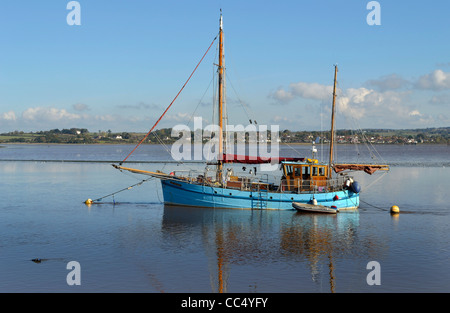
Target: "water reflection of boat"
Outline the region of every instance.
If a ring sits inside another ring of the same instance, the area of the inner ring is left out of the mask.
[[[207,256],[212,292],[226,292],[234,286],[227,286],[237,277],[230,277],[232,267],[251,264],[254,269],[259,266],[272,265],[278,262],[285,264],[303,264],[307,262],[309,269],[300,269],[296,267],[296,271],[303,270],[310,274],[315,283],[324,283],[320,280],[328,279],[331,293],[335,291],[337,285],[335,271],[339,260],[349,255],[365,255],[370,254],[364,249],[371,249],[373,243],[357,237],[359,223],[359,214],[357,210],[334,215],[300,214],[292,214],[288,212],[254,210],[250,211],[240,211],[225,209],[210,209],[187,207],[181,211],[179,207],[165,205],[162,223],[162,232],[167,234],[173,240],[192,237],[194,233],[200,235]],[[287,282],[295,288],[296,280]],[[255,282],[249,273],[249,283]],[[270,267],[275,271],[276,266]],[[246,279],[241,276],[239,280]]]
[[[388,170],[388,165],[362,164],[335,164],[333,157],[335,138],[335,106],[336,96],[337,66],[335,66],[334,79],[329,159],[328,163],[323,163],[314,158],[314,146],[312,158],[256,157],[242,156],[227,152],[227,142],[225,104],[225,72],[222,15],[220,15],[219,39],[218,82],[218,149],[216,167],[214,171],[210,171],[207,165],[204,171],[174,171],[168,174],[159,171],[154,172],[121,166],[137,147],[118,165],[113,165],[116,169],[152,176],[161,180],[164,199],[164,204],[212,208],[240,208],[283,210],[292,210],[292,202],[309,203],[314,196],[321,206],[335,206],[341,209],[358,207],[360,187],[351,177],[343,175],[342,171],[349,170],[361,170],[370,174],[378,170]],[[231,173],[232,168],[225,168],[226,164],[232,163],[260,164],[265,163],[279,164],[282,171],[281,180],[274,182],[270,182],[266,175],[259,176],[251,175],[235,175]],[[151,132],[170,107],[173,101],[150,131]],[[333,171],[340,174],[334,176]]]

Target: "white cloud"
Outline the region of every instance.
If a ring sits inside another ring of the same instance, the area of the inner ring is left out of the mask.
[[[330,99],[332,95],[333,90],[333,86],[328,86],[316,83],[311,83],[300,82],[296,83],[289,84],[293,94],[300,97],[309,99],[324,100]]]
[[[400,76],[399,75],[394,73],[389,75],[383,76],[381,78],[377,79],[368,80],[365,85],[375,88],[378,90],[383,91],[400,89],[410,84],[410,82],[409,81],[404,79]]]
[[[400,117],[409,110],[403,103],[410,93],[411,92],[388,91],[380,92],[372,89],[362,88],[350,88],[345,91],[343,96],[339,97],[337,101],[337,107],[340,112],[346,116],[358,119],[362,118],[364,116],[378,116],[385,115],[389,112]]]
[[[16,117],[15,112],[11,110],[12,111],[5,112],[0,115],[0,119],[2,120],[9,121],[16,121]]]
[[[450,104],[450,94],[440,94],[436,95],[433,95],[429,102],[431,104],[439,105],[446,104]]]
[[[342,91],[337,91],[337,98],[336,103],[338,111],[345,116],[359,119],[365,116],[372,115],[379,115],[383,112],[389,112],[397,114],[404,114],[410,111],[402,104],[405,98],[409,95],[410,91],[394,91],[390,90],[384,91],[379,91],[363,87],[358,88],[349,88]],[[333,87],[328,85],[323,85],[316,83],[311,83],[300,82],[296,83],[291,83],[289,91],[281,89],[274,93],[270,96],[281,101],[298,97],[305,99],[319,100],[324,102],[329,101],[331,102]],[[282,118],[278,116],[278,119]]]
[[[336,104],[341,122],[345,122],[341,118],[350,119],[352,123],[357,122],[364,127],[398,127],[400,124],[409,126],[412,123],[423,124],[425,121],[430,122],[431,117],[422,114],[410,105],[409,98],[412,92],[411,90],[389,90],[387,85],[390,85],[391,89],[396,86],[400,86],[401,82],[397,81],[394,85],[395,76],[390,78],[394,78],[382,88],[377,89],[363,87],[346,89],[337,91],[337,95]],[[313,83],[297,82],[299,83],[290,83],[288,92],[280,88],[277,93],[273,93],[269,96],[282,101],[288,99],[290,100],[296,97],[321,101],[323,103],[329,102],[331,107],[332,94],[333,90],[332,86]],[[285,119],[278,114],[274,119],[287,122],[289,116]],[[305,116],[313,110],[312,109],[304,112],[301,116]],[[305,123],[309,123],[311,119],[304,119]],[[352,127],[355,125],[350,125],[345,127]]]
[[[416,84],[416,87],[420,89],[441,90],[450,89],[450,73],[445,72],[439,69],[434,71],[429,74],[424,75],[419,78]]]
[[[416,110],[412,110],[409,114],[413,124],[415,125],[425,127],[423,126],[428,126],[431,124],[435,123],[437,120],[433,117],[430,115],[419,112],[421,111]]]
[[[332,95],[333,87],[320,84],[316,83],[299,82],[295,83],[291,83],[289,86],[289,90],[287,91],[280,88],[273,93],[269,95],[269,97],[277,100],[282,103],[286,103],[296,97],[299,97],[307,99],[321,100],[325,100],[330,99]]]
[[[423,116],[423,114],[421,114],[418,110],[414,110],[408,113],[410,114],[408,115],[413,116]]]
[[[279,89],[273,93],[268,97],[278,100],[282,103],[286,103],[293,99],[294,97],[294,96],[291,92],[283,90],[284,89]]]
[[[66,109],[54,107],[45,107],[37,106],[27,108],[18,114],[13,111],[4,112],[0,112],[0,132],[6,132],[14,130],[33,131],[47,130],[57,128],[61,129],[75,127],[82,128],[86,128],[90,130],[109,129],[116,131],[148,131],[151,126],[155,123],[159,115],[146,116],[142,115],[135,115],[129,116],[122,114],[109,113],[103,114],[90,114],[87,112],[71,112]],[[172,127],[176,124],[182,123],[186,123],[191,119],[191,114],[187,113],[174,113],[166,116],[162,119],[157,128],[166,127]],[[88,110],[87,106],[77,106],[77,109]],[[70,107],[75,109],[75,104]]]
[[[164,119],[167,121],[184,122],[188,122],[191,118],[192,114],[191,114],[179,112],[178,113],[165,115]]]
[[[95,120],[105,122],[113,122],[117,120],[117,116],[116,118],[115,116],[108,114],[104,115],[96,115],[94,118]]]
[[[22,114],[22,118],[27,121],[37,121],[41,122],[50,121],[55,122],[53,121],[68,120],[75,120],[80,119],[80,115],[67,112],[65,109],[59,109],[51,107],[36,107],[34,108],[29,108],[25,110]]]
[[[77,111],[85,111],[90,110],[88,106],[85,104],[81,103],[77,103],[77,104],[72,105],[72,108]]]

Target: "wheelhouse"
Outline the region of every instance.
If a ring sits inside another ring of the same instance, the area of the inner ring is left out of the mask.
[[[310,191],[316,189],[321,189],[327,186],[327,180],[329,168],[328,165],[319,163],[314,159],[308,159],[308,162],[282,162],[282,168],[283,174],[281,183],[284,190],[289,191]]]

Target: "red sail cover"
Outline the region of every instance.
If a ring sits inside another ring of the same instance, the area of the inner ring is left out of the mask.
[[[291,158],[287,157],[285,158],[281,157],[275,158],[266,157],[262,157],[243,155],[227,154],[223,154],[222,161],[225,163],[238,163],[253,164],[272,163],[272,164],[276,163],[280,163],[283,161],[302,162],[306,159],[304,158]]]

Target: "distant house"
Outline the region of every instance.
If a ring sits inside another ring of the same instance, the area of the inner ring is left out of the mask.
[[[114,138],[118,140],[119,140],[123,139],[121,135],[118,135]]]

